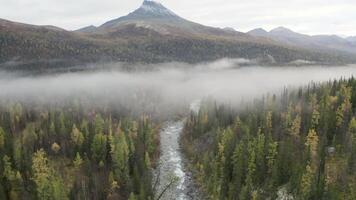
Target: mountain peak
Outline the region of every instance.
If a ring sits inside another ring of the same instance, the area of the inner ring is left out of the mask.
[[[154,0],[144,0],[143,4],[149,2],[160,3]]]
[[[160,3],[156,1],[152,0],[144,0],[144,1],[140,8],[139,8],[132,13],[129,14],[136,14],[145,15],[149,17],[154,17],[152,16],[159,17],[177,17],[177,15],[173,12],[164,6]]]
[[[268,33],[265,29],[261,28],[256,28],[258,29],[254,29],[248,32],[247,33],[254,36],[264,36],[268,35]]]
[[[265,29],[261,28],[257,28],[250,31],[258,31],[263,32],[267,32]]]
[[[270,32],[273,32],[271,33],[276,32],[293,32],[293,31],[287,28],[281,26],[276,28],[271,30]]]
[[[158,2],[153,0],[144,0],[142,4],[139,8],[125,16],[119,18],[114,20],[112,20],[102,25],[101,28],[110,28],[115,27],[123,23],[136,21],[159,20],[164,21],[181,20],[181,18],[173,12]]]

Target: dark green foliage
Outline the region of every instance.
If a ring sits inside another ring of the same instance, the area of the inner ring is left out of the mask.
[[[355,149],[356,143],[356,114],[355,105],[356,79],[343,80],[319,84],[313,84],[299,89],[285,90],[279,98],[269,95],[261,100],[256,100],[252,103],[242,105],[236,110],[226,106],[218,106],[209,100],[203,103],[199,114],[192,114],[186,123],[185,132],[182,140],[185,152],[191,160],[196,170],[197,179],[210,199],[261,199],[276,198],[284,193],[283,197],[292,196],[296,199],[351,199],[355,197],[356,163]]]
[[[136,120],[123,117],[121,113],[112,108],[110,112],[100,107],[89,107],[73,103],[58,105],[49,105],[39,104],[33,105],[17,103],[7,104],[5,100],[0,105],[0,199],[61,199],[129,199],[145,200],[153,197],[151,165],[157,159],[157,138],[154,126],[146,116]]]

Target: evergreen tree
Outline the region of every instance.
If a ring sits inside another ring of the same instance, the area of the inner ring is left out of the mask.
[[[33,155],[33,163],[32,167],[33,175],[33,179],[36,184],[37,189],[37,193],[38,199],[43,200],[57,200],[68,199],[65,190],[64,186],[60,178],[56,177],[53,170],[49,165],[47,156],[43,149],[42,149],[38,151]]]
[[[113,166],[115,174],[119,183],[120,184],[124,184],[128,181],[129,165],[129,150],[126,139],[125,133],[124,133],[119,129],[118,129],[114,136],[113,143],[111,149],[111,153],[113,161]]]
[[[95,134],[93,141],[91,145],[92,156],[94,160],[96,160],[97,163],[104,162],[106,157],[107,145],[107,140],[105,135],[101,134]]]

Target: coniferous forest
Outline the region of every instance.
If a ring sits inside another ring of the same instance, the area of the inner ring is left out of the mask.
[[[191,172],[197,187],[191,189],[200,193],[200,199],[225,200],[273,199],[280,200],[336,200],[341,199],[352,200],[356,198],[356,79],[352,78],[286,88],[278,94],[266,94],[259,98],[240,103],[236,101],[226,104],[209,97],[201,102],[199,111],[186,116],[184,110],[176,108],[165,109],[154,96],[144,95],[134,96],[144,102],[148,113],[135,111],[144,109],[137,104],[121,101],[113,102],[115,95],[103,101],[87,97],[50,100],[39,97],[29,100],[0,99],[0,199],[20,200],[25,199],[41,200],[84,199],[93,200],[110,199],[150,200],[171,199],[164,194],[169,193],[176,197],[169,189],[178,187],[179,178],[174,175],[166,182],[161,183],[162,157],[173,152],[162,152],[162,136],[162,131],[167,120],[182,122],[184,129],[179,139],[182,152],[187,161],[185,168]],[[129,95],[126,99],[134,100]],[[172,130],[180,129],[173,126]],[[163,132],[169,135],[173,132]],[[174,156],[168,159],[178,159]],[[148,114],[161,110],[155,114]]]
[[[13,102],[2,102],[0,109],[0,171],[1,175],[0,188],[0,199],[9,199],[13,200],[28,199],[53,200],[76,199],[128,199],[132,200],[139,199],[149,199],[153,196],[152,179],[152,165],[158,156],[158,142],[156,125],[147,117],[127,118],[120,113],[108,108],[104,109],[83,106],[79,103],[72,103],[65,105],[49,106],[17,103]]]
[[[145,0],[71,1],[27,0],[0,0],[0,200],[356,200],[356,77],[356,0],[264,0],[231,1],[213,0],[185,0],[175,1]]]
[[[321,84],[312,83],[305,87],[286,89],[279,95],[266,95],[262,98],[249,103],[244,103],[237,108],[227,105],[220,105],[211,100],[204,101],[198,114],[192,113],[186,123],[182,143],[186,154],[192,162],[191,166],[197,180],[206,194],[206,199],[235,199],[239,200],[280,199],[312,199],[316,200],[327,199],[337,199],[356,200],[356,81],[354,78],[348,80],[332,81]]]

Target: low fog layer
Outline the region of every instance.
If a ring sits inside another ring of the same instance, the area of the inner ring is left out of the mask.
[[[176,63],[157,65],[153,71],[129,72],[114,70],[107,71],[103,70],[99,71],[68,73],[58,75],[29,77],[23,77],[12,74],[0,73],[0,99],[6,99],[54,103],[71,98],[91,99],[97,104],[112,102],[120,102],[121,106],[132,107],[146,111],[151,111],[155,109],[168,110],[182,106],[186,106],[192,101],[206,97],[211,97],[217,100],[232,103],[261,96],[267,93],[277,93],[285,87],[306,84],[312,81],[317,82],[350,77],[356,74],[356,66],[330,67],[260,67],[256,66],[238,67],[244,60],[222,60],[216,62],[192,66]]]

